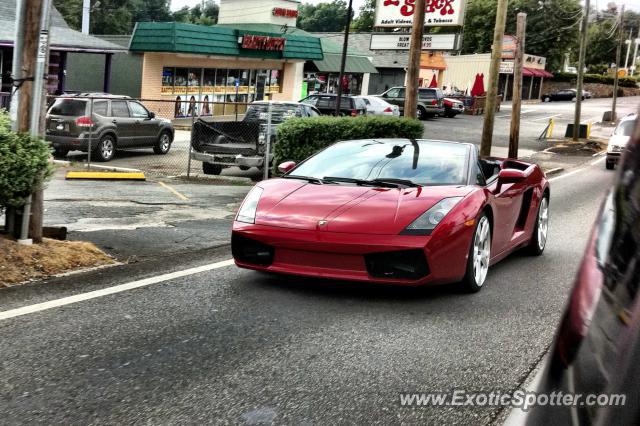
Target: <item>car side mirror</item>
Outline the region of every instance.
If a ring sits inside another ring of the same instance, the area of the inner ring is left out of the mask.
[[[514,183],[519,182],[525,179],[526,175],[525,175],[524,171],[516,169],[506,168],[499,171],[498,177],[498,183]]]
[[[281,173],[285,174],[292,170],[296,165],[297,164],[293,161],[287,161],[278,165],[278,169]]]
[[[154,119],[156,116],[154,112],[149,112],[149,119]]]

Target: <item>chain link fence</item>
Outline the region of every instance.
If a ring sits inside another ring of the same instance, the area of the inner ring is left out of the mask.
[[[148,175],[160,177],[196,177],[205,174],[248,177],[257,180],[263,175],[262,161],[237,162],[235,157],[265,157],[267,138],[273,133],[266,130],[270,122],[270,103],[266,103],[251,123],[243,122],[249,104],[232,102],[211,102],[204,100],[133,99],[128,97],[99,95],[65,95],[48,99],[49,110],[46,119],[46,137],[54,149],[54,154],[58,158],[81,164],[88,169],[112,168],[141,170]]]

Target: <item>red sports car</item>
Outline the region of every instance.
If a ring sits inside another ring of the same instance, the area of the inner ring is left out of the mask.
[[[407,285],[441,284],[460,281],[471,291],[478,291],[484,284],[489,267],[515,250],[525,247],[533,254],[542,254],[547,240],[549,195],[549,185],[539,166],[511,159],[480,158],[476,146],[472,144],[432,140],[373,139],[337,142],[297,165],[290,161],[280,165],[281,177],[260,182],[248,193],[233,223],[232,251],[236,264],[240,267],[271,272],[336,279]]]

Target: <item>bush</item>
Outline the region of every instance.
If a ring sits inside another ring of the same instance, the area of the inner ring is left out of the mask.
[[[19,207],[23,205],[27,196],[32,193],[40,178],[44,180],[51,175],[52,169],[49,163],[50,150],[47,144],[41,139],[32,137],[27,134],[20,134],[10,131],[8,126],[10,121],[5,111],[0,111],[0,210],[9,207]]]
[[[338,141],[345,140],[373,138],[406,138],[415,139],[423,137],[424,128],[421,122],[414,119],[390,117],[316,117],[312,118],[296,118],[288,120],[279,126],[277,132],[277,142],[274,147],[274,167],[284,161],[291,161],[300,162],[322,149]]]
[[[614,85],[614,77],[608,75],[590,74],[584,74],[584,83],[598,83],[610,85]],[[561,72],[554,74],[553,81],[562,82],[570,82],[575,83],[577,79],[577,75],[572,73],[564,73]],[[624,78],[619,78],[618,83],[620,87],[637,87],[637,82],[635,78],[631,77],[622,77]]]

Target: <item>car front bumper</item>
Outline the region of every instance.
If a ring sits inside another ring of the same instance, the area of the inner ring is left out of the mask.
[[[385,235],[338,233],[309,230],[292,229],[242,223],[237,221],[233,223],[232,248],[236,265],[243,268],[286,274],[311,277],[410,286],[444,284],[460,280],[464,277],[473,228],[461,226],[437,236]],[[265,257],[261,260],[249,259],[241,251],[246,247],[255,243],[255,252]],[[393,272],[399,269],[407,274]]]
[[[613,162],[617,163],[620,161],[622,152],[607,152],[606,157],[606,161],[609,162]]]

